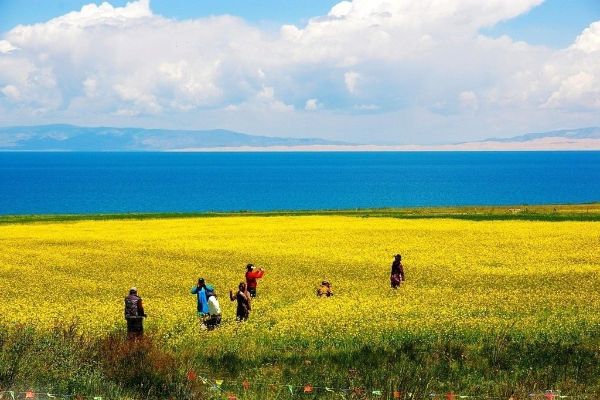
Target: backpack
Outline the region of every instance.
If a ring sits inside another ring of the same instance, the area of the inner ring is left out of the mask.
[[[140,299],[138,296],[130,295],[125,298],[125,318],[127,319],[131,318],[134,319],[138,317],[139,317],[138,308],[138,304]]]

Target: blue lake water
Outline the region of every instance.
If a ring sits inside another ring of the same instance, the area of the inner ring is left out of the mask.
[[[379,207],[575,203],[600,201],[600,152],[441,152],[359,153],[7,153],[0,153],[0,214],[147,212],[183,212],[206,211],[335,209]]]

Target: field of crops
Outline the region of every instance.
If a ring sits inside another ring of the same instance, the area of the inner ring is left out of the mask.
[[[23,322],[44,330],[55,326],[57,321],[78,321],[79,331],[88,336],[101,336],[124,327],[122,303],[129,287],[136,286],[145,303],[147,313],[146,330],[161,337],[169,348],[181,351],[197,344],[205,357],[233,356],[242,361],[250,358],[275,361],[292,357],[315,359],[321,354],[341,354],[370,348],[394,351],[396,345],[416,337],[433,342],[449,339],[482,347],[482,339],[507,335],[545,341],[578,343],[596,339],[600,318],[600,222],[472,221],[449,219],[407,219],[330,216],[233,216],[229,217],[91,221],[13,224],[0,225],[0,315],[3,323]],[[195,300],[189,291],[200,275],[216,286],[225,319],[220,329],[210,332],[198,329]],[[248,323],[235,323],[235,305],[229,301],[228,292],[244,279],[245,264],[251,262],[266,269]],[[389,269],[395,253],[402,253],[407,280],[397,292],[389,288]],[[316,298],[315,290],[322,279],[332,282],[335,294],[332,298]]]

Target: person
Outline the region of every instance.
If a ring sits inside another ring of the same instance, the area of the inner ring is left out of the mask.
[[[255,271],[255,266],[252,264],[247,264],[247,271],[245,275],[246,281],[247,290],[250,294],[251,297],[256,297],[257,293],[256,291],[257,285],[257,279],[262,278],[264,274],[264,269],[260,268]]]
[[[206,288],[205,278],[199,278],[196,286],[191,289],[191,294],[197,295],[197,312],[199,317],[202,318],[209,313],[208,306],[208,300],[206,294],[207,291]]]
[[[405,281],[404,269],[401,260],[402,258],[400,254],[396,254],[393,262],[391,268],[391,274],[390,278],[391,282],[391,287],[396,289],[400,286],[401,282]]]
[[[221,321],[221,308],[215,290],[208,292],[207,297],[208,295],[208,315],[209,315],[208,319],[204,322],[208,330],[212,330],[220,325]]]
[[[320,286],[317,290],[317,295],[318,297],[322,297],[324,296],[329,297],[333,296],[332,286],[331,285],[329,281],[325,280],[323,281],[322,281]]]
[[[125,304],[124,311],[125,318],[127,322],[127,335],[129,339],[131,339],[143,336],[143,319],[147,317],[144,310],[142,299],[138,296],[136,287],[132,287],[129,292],[129,294],[124,301]]]
[[[251,299],[250,295],[244,282],[240,282],[237,293],[234,295],[232,290],[230,290],[230,301],[237,301],[236,319],[239,321],[244,321],[248,319],[251,308]]]

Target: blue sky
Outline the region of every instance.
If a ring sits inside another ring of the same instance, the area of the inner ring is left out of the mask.
[[[200,129],[224,128],[259,134],[285,136],[314,136],[370,143],[442,143],[513,135],[526,132],[600,125],[600,0],[488,0],[484,1],[382,0],[324,1],[170,0],[110,1],[106,4],[75,0],[0,0],[0,125],[60,123]]]

